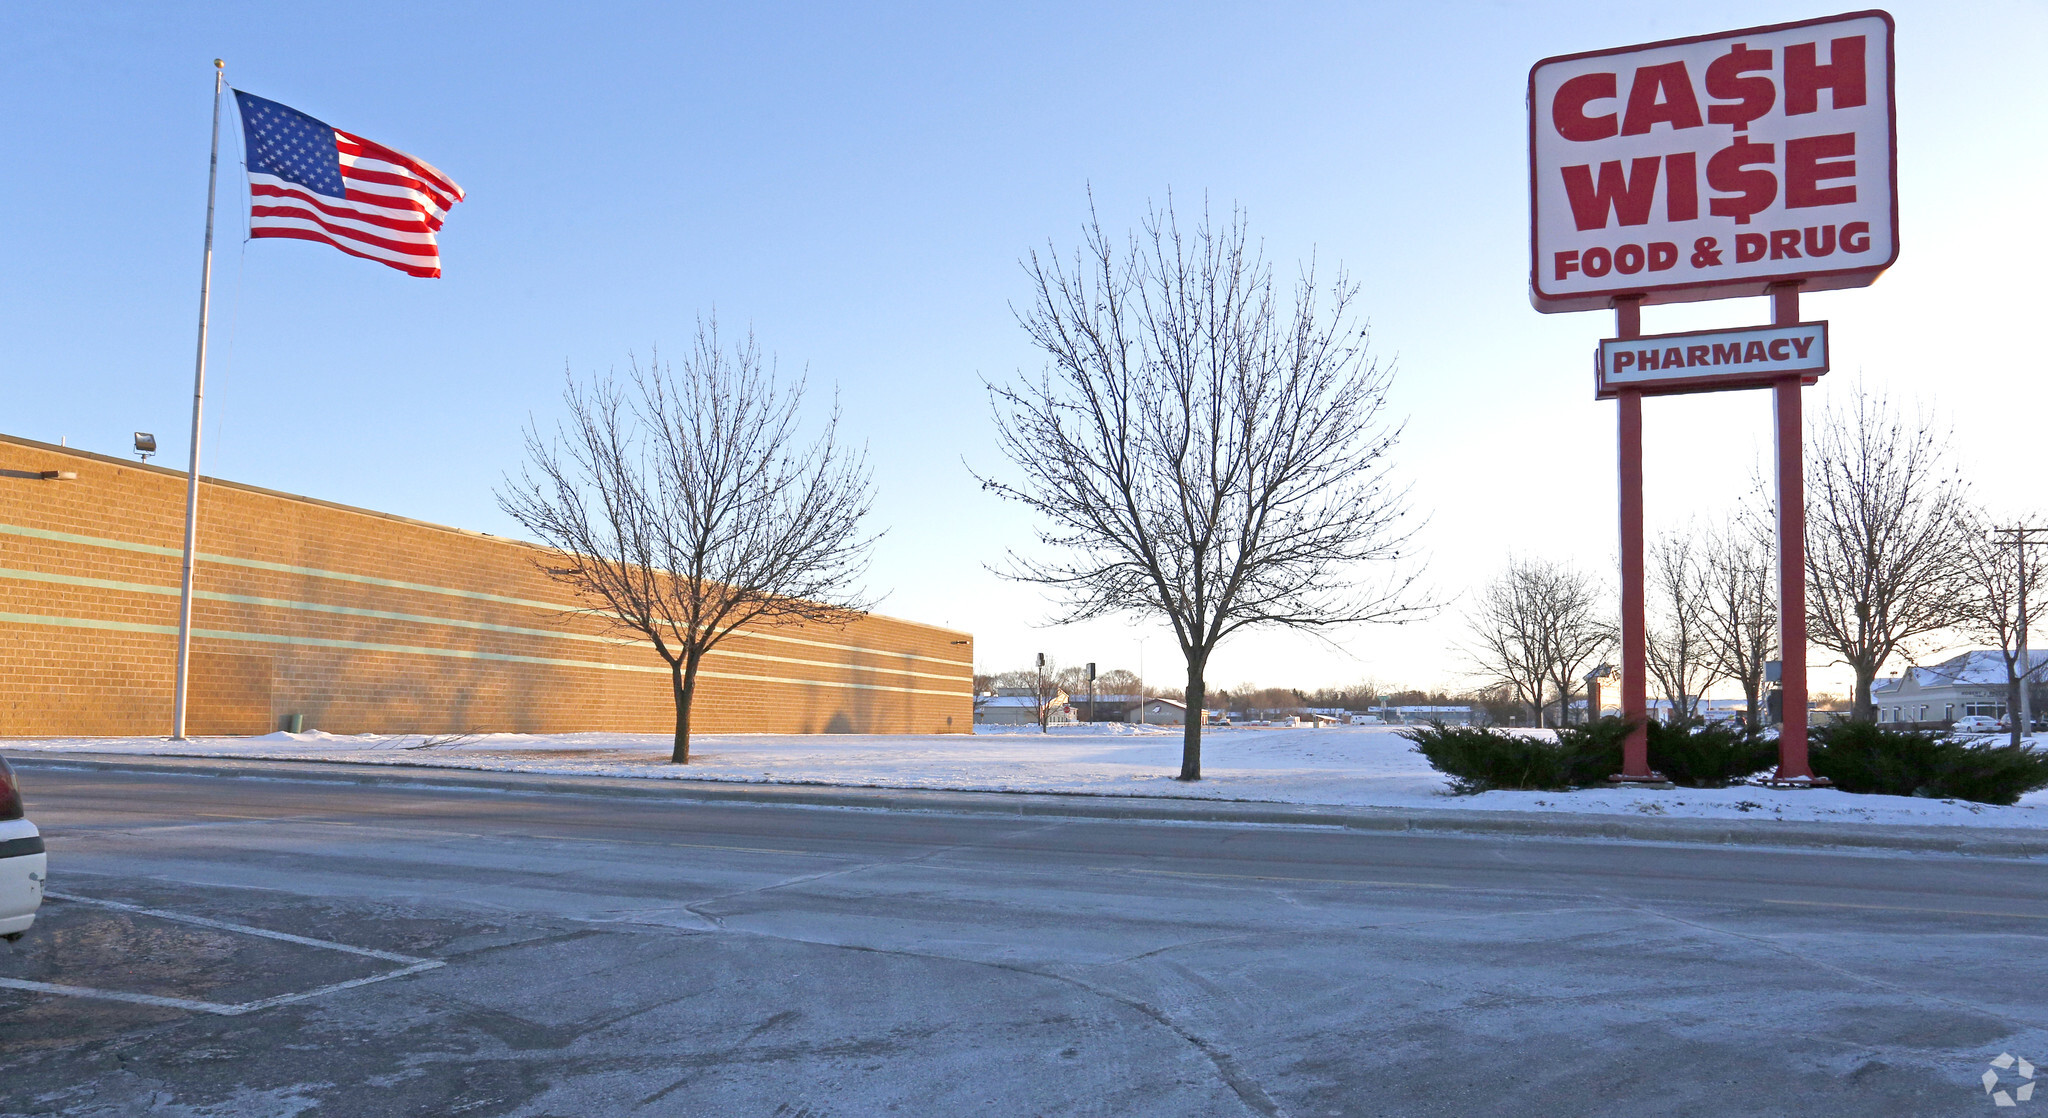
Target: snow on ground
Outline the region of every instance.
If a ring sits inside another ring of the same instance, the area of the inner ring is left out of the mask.
[[[1458,797],[1392,727],[1214,728],[1203,735],[1203,782],[1178,783],[1181,732],[1157,727],[1081,725],[1041,734],[1036,727],[978,727],[975,735],[699,735],[688,767],[670,765],[668,735],[597,733],[542,735],[501,733],[454,737],[274,733],[257,737],[213,737],[174,743],[162,738],[85,738],[0,740],[0,754],[79,752],[394,764],[568,775],[621,776],[709,781],[1147,796],[1371,807],[1538,811],[1661,816],[2048,828],[2048,791],[2033,794],[2015,806],[1748,786],[1711,790],[1617,787],[1560,793],[1499,791]]]

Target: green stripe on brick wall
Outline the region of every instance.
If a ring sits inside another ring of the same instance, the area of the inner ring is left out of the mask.
[[[195,590],[194,597],[199,599],[274,608],[452,627],[507,634],[582,641],[620,646],[651,648],[651,642],[639,639],[523,627],[344,606]],[[177,587],[0,567],[0,578],[171,597],[180,595]],[[935,679],[958,679],[954,676],[899,668],[796,659],[722,648],[712,654],[716,657],[733,657],[844,670],[861,670]]]
[[[201,552],[195,554],[196,561],[342,581],[545,610],[555,613],[590,613],[587,608],[411,582]],[[182,551],[176,548],[0,523],[0,534],[4,534],[182,559]],[[739,637],[805,645],[836,650],[906,658],[971,669],[971,662],[900,651],[869,648],[743,629]],[[239,600],[225,596],[213,596],[215,600]],[[931,673],[912,673],[940,678],[949,678]],[[539,632],[534,630],[507,629],[516,632]],[[462,624],[451,620],[431,623]],[[808,661],[785,661],[795,663],[816,663]],[[377,616],[366,611],[363,616]]]
[[[667,666],[628,665],[466,650],[193,628],[192,635],[197,638],[368,651],[641,673],[670,674]],[[0,622],[175,636],[178,628],[168,625],[0,612]],[[701,670],[700,677],[804,686],[954,696],[961,694],[957,691],[921,689],[888,685],[793,679],[748,674]]]

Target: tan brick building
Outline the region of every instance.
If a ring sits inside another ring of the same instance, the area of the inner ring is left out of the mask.
[[[548,553],[529,544],[202,477],[189,733],[264,734],[302,714],[305,726],[334,732],[667,731],[674,727],[669,671],[652,649],[577,613],[575,600],[536,565]],[[0,737],[167,734],[170,727],[186,478],[184,472],[0,435]],[[811,625],[743,630],[705,660],[692,724],[697,732],[972,732],[972,647],[968,634],[869,614],[842,628]]]

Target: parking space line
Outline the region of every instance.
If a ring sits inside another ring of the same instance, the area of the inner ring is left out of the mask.
[[[391,952],[359,947],[180,913],[47,890],[44,895],[49,898],[144,915],[177,922],[363,956],[411,965],[427,964],[440,965],[438,961]]]
[[[57,892],[45,892],[47,898],[142,915],[234,933],[406,964],[396,970],[242,1003],[233,1004],[0,977],[0,988],[63,996],[116,1001],[225,1016],[235,1016],[443,967],[445,961],[371,949],[153,908]]]
[[[306,1000],[342,990],[403,977],[444,966],[444,962],[439,960],[426,960],[417,964],[389,972],[340,982],[297,993],[279,995],[234,1006],[227,1015],[235,1015]]]
[[[234,1015],[243,1011],[237,1006],[194,1000],[63,985],[0,977],[0,987],[65,996],[119,1001],[164,1008],[171,1008],[225,1015]]]
[[[441,960],[429,960],[419,964],[384,973],[331,984],[306,991],[285,994],[238,1004],[213,1003],[205,1001],[47,983],[0,977],[0,987],[54,995],[116,1001],[225,1016],[236,1016],[281,1005],[303,1001],[339,991],[402,977],[444,966]]]

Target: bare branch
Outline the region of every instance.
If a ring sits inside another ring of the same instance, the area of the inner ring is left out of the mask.
[[[1502,574],[1480,591],[1466,619],[1472,640],[1463,653],[1488,685],[1506,689],[1531,708],[1536,726],[1544,725],[1546,694],[1556,699],[1557,725],[1565,724],[1573,697],[1582,685],[1584,673],[1613,651],[1615,627],[1602,608],[1599,587],[1589,575],[1569,566],[1538,559],[1510,558]]]
[[[1006,575],[1048,587],[1060,602],[1062,623],[1119,614],[1159,616],[1173,629],[1189,671],[1182,779],[1197,779],[1205,665],[1218,642],[1244,627],[1271,626],[1316,630],[1353,622],[1401,622],[1432,611],[1403,558],[1414,529],[1387,463],[1402,427],[1385,414],[1393,370],[1372,358],[1354,306],[1357,288],[1341,271],[1325,286],[1311,263],[1302,269],[1288,298],[1279,295],[1238,211],[1220,228],[1206,214],[1192,231],[1179,227],[1170,198],[1121,246],[1104,231],[1092,208],[1082,245],[1066,263],[1051,249],[1024,262],[1034,292],[1018,322],[1049,361],[1039,375],[988,386],[1001,449],[1022,475],[1016,481],[979,477],[987,489],[1038,513],[1040,552],[1011,558]]]
[[[2044,582],[2039,558],[2022,554],[2024,548],[2035,544],[2024,530],[1995,532],[1988,517],[1980,512],[1972,517],[1969,544],[1963,559],[1967,584],[1958,628],[1965,634],[1991,643],[1998,649],[2005,670],[2011,741],[2016,746],[2031,729],[2022,719],[2021,689],[2039,678],[2043,662],[2026,650],[2029,605],[2037,602]]]
[[[1747,726],[1763,726],[1762,700],[1767,661],[1778,656],[1778,608],[1773,535],[1767,517],[1755,510],[1770,507],[1761,500],[1762,486],[1757,483],[1745,511],[1703,537],[1701,562],[1704,591],[1700,611],[1706,655],[1716,673],[1739,684],[1745,694]]]
[[[701,323],[679,370],[653,357],[644,368],[635,360],[625,381],[609,375],[581,385],[571,376],[564,395],[568,416],[550,439],[529,428],[526,470],[500,490],[499,505],[531,534],[561,554],[539,562],[546,573],[567,585],[619,630],[646,638],[669,666],[677,707],[674,761],[688,762],[690,709],[702,657],[741,627],[812,622],[844,625],[869,606],[856,590],[873,540],[859,529],[872,504],[870,476],[862,452],[849,453],[837,442],[837,407],[820,435],[805,443],[797,433],[804,384],[780,384],[751,336],[728,349],[714,319]]]
[[[1967,484],[1948,454],[1947,437],[1925,414],[1909,422],[1884,397],[1860,388],[1846,405],[1828,409],[1813,436],[1814,451],[1808,465],[1806,556],[1810,640],[1836,654],[1856,675],[1853,718],[1874,720],[1871,684],[1894,655],[1914,656],[1923,637],[1954,626],[1961,618],[1969,584],[1965,559],[1970,541]]]

